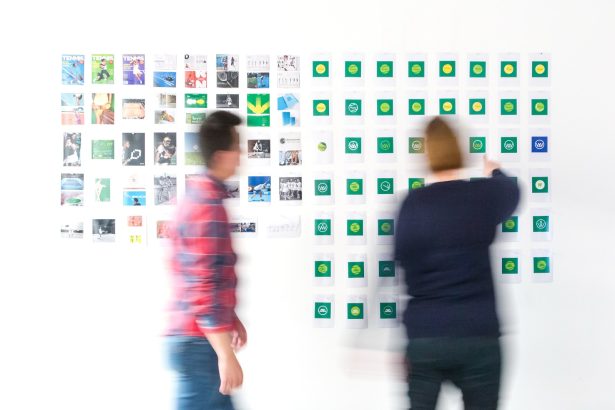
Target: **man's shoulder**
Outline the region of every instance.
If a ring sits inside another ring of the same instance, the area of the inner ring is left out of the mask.
[[[198,175],[191,178],[186,185],[186,197],[191,201],[203,205],[221,205],[223,200],[226,196],[226,191],[222,183],[214,180],[206,175]]]

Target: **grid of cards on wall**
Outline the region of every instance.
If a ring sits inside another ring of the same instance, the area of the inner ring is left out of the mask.
[[[65,238],[143,246],[149,241],[165,240],[173,208],[185,191],[185,182],[204,168],[198,145],[198,125],[212,109],[234,110],[245,119],[242,175],[227,182],[229,203],[254,210],[256,217],[232,218],[231,231],[239,237],[287,237],[306,235],[313,236],[313,260],[306,269],[319,289],[331,288],[337,275],[350,287],[367,289],[364,295],[356,294],[337,301],[344,308],[337,314],[335,292],[316,292],[312,306],[315,326],[332,327],[337,315],[350,327],[368,327],[368,302],[375,307],[369,316],[385,327],[399,325],[398,298],[394,293],[400,275],[391,255],[398,201],[410,189],[419,189],[430,182],[425,175],[424,142],[421,130],[427,116],[438,115],[461,119],[468,127],[461,142],[475,178],[480,177],[480,162],[486,153],[503,163],[508,174],[518,179],[526,200],[515,214],[498,228],[501,246],[496,249],[494,269],[503,282],[520,283],[525,276],[536,282],[549,282],[553,278],[550,158],[550,55],[542,53],[523,55],[517,53],[483,54],[403,54],[294,55],[120,54],[62,54],[61,128],[63,155],[59,204],[66,208],[60,234]],[[291,218],[276,226],[260,227],[258,215],[263,206],[255,203],[269,203],[269,207],[304,203],[311,208],[311,219]],[[378,289],[394,289],[367,297],[368,277],[376,279]],[[347,246],[342,254],[332,246],[341,242]],[[520,243],[531,243],[529,251],[523,250]],[[309,164],[313,173],[301,172]]]

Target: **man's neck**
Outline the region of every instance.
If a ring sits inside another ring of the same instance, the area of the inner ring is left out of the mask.
[[[216,169],[211,169],[211,168],[207,170],[207,174],[212,177],[221,182],[223,182],[227,177],[223,171]]]

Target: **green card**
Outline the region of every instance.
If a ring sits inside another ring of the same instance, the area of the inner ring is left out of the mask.
[[[316,99],[318,100],[313,100],[313,116],[329,116],[329,107],[330,103],[328,99]]]
[[[502,61],[501,64],[501,69],[500,71],[501,77],[506,78],[513,78],[517,77],[517,62],[515,61]]]
[[[388,78],[393,77],[394,73],[393,66],[393,61],[377,61],[377,77],[381,77]]]
[[[320,261],[315,261],[314,268],[314,273],[315,277],[331,277],[331,261],[330,261],[318,260]]]
[[[382,154],[389,154],[394,153],[394,138],[392,137],[377,137],[377,153]]]
[[[347,315],[348,319],[363,319],[364,317],[364,304],[362,303],[348,303],[347,306]]]
[[[452,60],[444,60],[439,62],[439,76],[442,77],[455,77],[456,75],[456,62]]]
[[[518,274],[518,258],[502,258],[502,273],[505,274]]]
[[[316,60],[318,61],[313,61],[312,66],[312,73],[313,77],[318,78],[324,78],[329,77],[329,61],[323,60]]]
[[[315,308],[314,315],[315,319],[330,319],[331,317],[331,303],[329,302],[315,302]]]
[[[469,71],[471,79],[472,78],[485,78],[486,76],[486,61],[470,61],[470,67]]]
[[[330,236],[331,234],[331,220],[329,219],[315,219],[315,235],[318,236]]]
[[[350,78],[360,78],[362,75],[362,69],[361,71],[362,62],[360,61],[346,61],[345,64],[345,77]]]
[[[412,60],[408,62],[408,77],[413,78],[424,78],[425,76],[425,62],[423,61],[412,61]]]

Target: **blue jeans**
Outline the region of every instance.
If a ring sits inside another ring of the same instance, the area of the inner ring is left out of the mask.
[[[167,341],[171,368],[178,373],[177,386],[177,393],[176,410],[235,410],[230,397],[219,393],[220,381],[217,356],[212,346],[205,337],[168,336]]]
[[[459,388],[462,392],[465,410],[496,410],[498,405],[501,365],[501,355],[498,337],[467,337],[465,338],[424,338],[410,339],[408,347],[409,377],[409,393],[412,410],[433,410],[436,406],[441,384],[444,380],[449,380]]]

